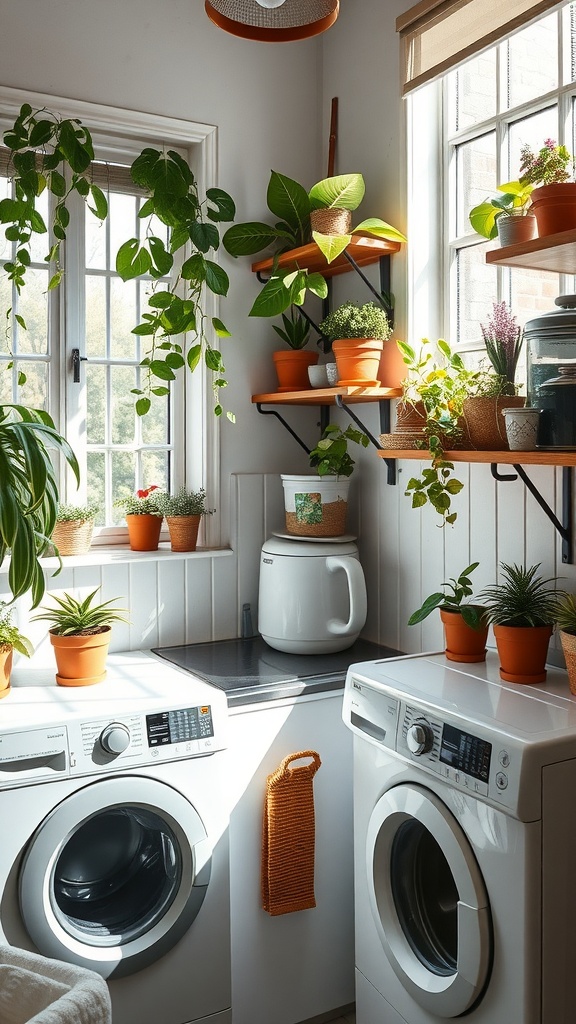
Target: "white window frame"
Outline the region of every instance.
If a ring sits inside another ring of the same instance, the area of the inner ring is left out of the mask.
[[[45,107],[66,118],[79,118],[89,129],[97,147],[105,147],[110,158],[116,152],[119,162],[127,162],[126,148],[122,140],[127,138],[141,141],[141,146],[152,144],[185,150],[198,185],[199,195],[205,195],[206,188],[217,185],[217,128],[213,125],[48,95],[0,86],[0,127],[13,123],[23,103],[28,103],[35,109]],[[213,394],[210,376],[202,361],[192,375],[185,370],[185,400],[174,417],[174,438],[182,437],[183,453],[178,453],[175,468],[175,486],[183,485],[195,489],[205,487],[211,507],[220,508],[220,437],[219,418],[213,414]],[[66,359],[65,374],[69,374],[72,340],[67,338],[67,352],[61,352],[59,360],[51,359],[51,393],[55,399],[54,419],[60,431],[65,432],[57,411],[61,407],[63,363]],[[213,515],[204,517],[204,542],[207,547],[219,547],[221,543],[221,526],[218,511]],[[207,289],[204,296],[204,307],[209,319],[219,316],[219,298]],[[65,416],[71,411],[66,407]]]

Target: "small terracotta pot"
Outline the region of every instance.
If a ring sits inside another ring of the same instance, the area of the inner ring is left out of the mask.
[[[130,548],[137,551],[149,551],[158,549],[160,535],[162,523],[162,517],[150,514],[129,514],[125,516],[127,522]]]
[[[384,341],[377,339],[337,339],[332,342],[332,350],[337,364],[339,384],[343,386],[377,386],[381,383],[379,377],[380,367],[380,361],[384,345]]]
[[[169,531],[171,543],[172,551],[187,552],[196,550],[198,532],[201,519],[201,515],[192,515],[188,516],[167,516],[166,519]]]
[[[13,656],[13,648],[9,645],[2,645],[0,648],[0,699],[7,696],[10,692],[10,677],[12,668]]]
[[[528,241],[535,237],[537,233],[537,224],[535,215],[531,213],[521,215],[502,215],[498,217],[496,222],[497,226],[498,238],[501,246],[507,246]]]
[[[547,674],[545,668],[549,644],[553,630],[553,626],[519,627],[494,624],[493,629],[500,661],[500,677],[508,682],[530,684],[544,682]]]
[[[289,349],[272,352],[278,381],[278,392],[284,392],[310,390],[311,386],[308,376],[308,367],[317,364],[320,354],[304,350],[297,350]]]
[[[474,629],[467,624],[459,611],[452,611],[440,608],[440,616],[444,626],[445,638],[445,655],[447,659],[455,662],[472,663],[484,661],[486,656],[486,643],[488,632],[488,625],[484,626],[480,629]]]
[[[105,666],[111,637],[111,627],[107,626],[99,634],[60,636],[51,629],[48,633],[54,650],[57,668],[56,681],[60,686],[81,686],[90,685],[103,681],[107,674]]]
[[[576,635],[559,630],[560,639],[565,660],[570,690],[572,694],[576,696]]]
[[[547,185],[534,188],[531,197],[531,208],[536,217],[538,232],[539,237],[576,228],[576,182],[566,182]]]
[[[378,376],[382,387],[398,389],[402,387],[402,382],[406,376],[406,366],[404,362],[395,340],[389,339],[384,341]]]

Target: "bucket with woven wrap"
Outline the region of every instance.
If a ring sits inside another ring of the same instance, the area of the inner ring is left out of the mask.
[[[312,537],[332,537],[345,535],[348,504],[349,479],[331,475],[320,476],[306,475],[282,475],[285,504],[286,530],[289,534]]]

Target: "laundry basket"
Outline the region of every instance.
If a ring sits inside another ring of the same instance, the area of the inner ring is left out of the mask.
[[[0,1024],[76,1024],[81,1020],[83,1024],[112,1024],[110,996],[104,979],[94,972],[5,945],[0,945]]]

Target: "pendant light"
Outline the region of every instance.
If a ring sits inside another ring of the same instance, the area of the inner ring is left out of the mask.
[[[272,42],[284,42],[305,39],[321,33],[328,29],[337,19],[339,11],[339,0],[205,0],[205,7],[208,17],[219,27],[237,36],[257,41]]]

